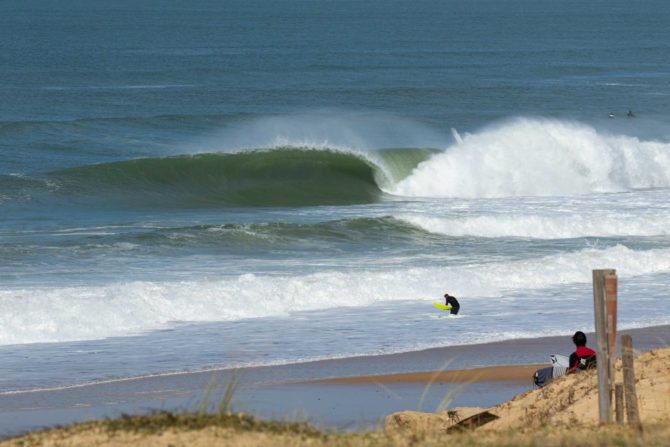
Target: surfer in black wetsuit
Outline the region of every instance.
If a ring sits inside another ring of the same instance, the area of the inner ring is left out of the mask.
[[[634,112],[633,114],[632,110],[629,109],[628,114],[627,112],[627,117],[630,118],[631,118],[635,117]]]
[[[450,314],[455,315],[457,315],[460,309],[460,305],[458,301],[455,297],[450,295],[448,293],[444,295],[446,302],[446,306],[451,306]]]

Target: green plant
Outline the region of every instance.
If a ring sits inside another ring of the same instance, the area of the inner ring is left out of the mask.
[[[209,406],[209,402],[212,394],[216,388],[216,384],[219,378],[219,374],[215,372],[212,376],[203,396],[202,400],[199,406],[198,415],[202,416],[202,415],[206,414]]]
[[[448,366],[452,363],[451,359],[445,362],[440,369],[436,371],[432,374],[430,379],[424,388],[419,400],[417,407],[417,411],[422,411],[423,403],[429,391],[432,386],[437,380],[442,372],[446,370]]]
[[[219,404],[219,411],[218,409],[220,415],[230,414],[232,410],[232,402],[233,396],[236,391],[239,381],[240,373],[240,369],[233,369],[230,379],[227,383],[224,390],[224,394]]]

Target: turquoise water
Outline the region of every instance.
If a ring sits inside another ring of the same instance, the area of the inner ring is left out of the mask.
[[[69,385],[73,382],[216,367],[284,363],[574,332],[591,328],[591,268],[616,268],[620,275],[621,326],[640,327],[670,323],[665,303],[670,272],[670,7],[664,2],[591,1],[334,1],[120,2],[2,2],[0,16],[0,350],[8,360],[2,368],[2,390]],[[447,291],[461,298],[462,317],[442,320],[431,305]],[[148,346],[161,346],[155,357],[143,355]]]

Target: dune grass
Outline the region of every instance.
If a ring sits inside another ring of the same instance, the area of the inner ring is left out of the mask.
[[[670,423],[645,425],[643,434],[628,426],[612,425],[598,427],[577,425],[486,431],[467,430],[445,433],[384,432],[382,431],[346,433],[318,429],[306,422],[273,421],[263,420],[248,414],[233,411],[232,404],[240,373],[236,370],[227,383],[219,385],[215,376],[205,391],[199,410],[195,412],[156,412],[145,415],[124,415],[119,418],[75,424],[67,427],[32,433],[0,442],[0,447],[19,447],[58,446],[80,447],[92,445],[112,447],[126,445],[189,447],[217,445],[240,445],[258,447],[376,447],[387,446],[392,447],[411,446],[416,447],[459,446],[519,446],[523,447],[582,446],[592,447],[611,446],[667,446],[670,438]],[[213,395],[223,392],[217,408],[208,408]],[[452,396],[448,394],[440,406],[444,408]]]
[[[660,424],[646,425],[643,435],[630,427],[613,425],[597,427],[577,426],[547,427],[543,429],[521,429],[492,432],[473,431],[425,435],[406,433],[367,432],[363,433],[344,433],[319,430],[306,423],[264,421],[239,413],[201,415],[197,413],[180,414],[164,412],[141,416],[126,416],[116,419],[77,424],[65,428],[30,434],[0,442],[1,447],[72,446],[115,446],[120,445],[175,446],[239,445],[265,447],[315,447],[328,446],[343,447],[412,446],[416,447],[459,446],[519,446],[523,447],[582,446],[592,447],[611,446],[666,446],[670,435],[670,424]]]

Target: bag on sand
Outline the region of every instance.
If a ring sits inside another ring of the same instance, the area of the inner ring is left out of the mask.
[[[533,378],[534,385],[538,388],[540,388],[548,384],[553,378],[553,365],[548,367],[542,368],[535,371]]]
[[[569,361],[568,357],[557,354],[550,355],[552,366],[539,369],[533,374],[533,381],[536,388],[540,388],[547,385],[552,380],[565,374],[568,367]]]

